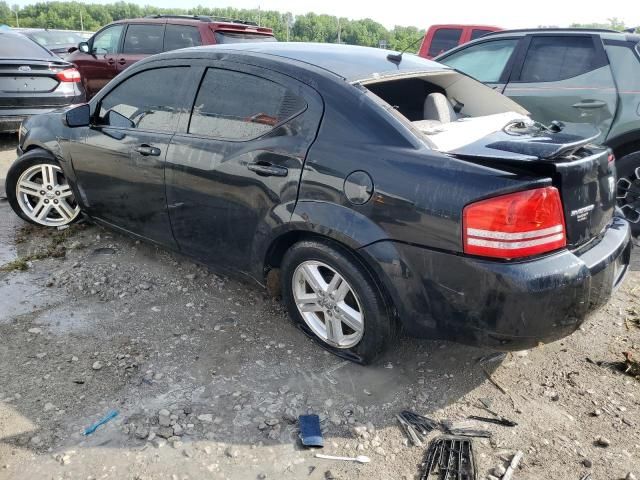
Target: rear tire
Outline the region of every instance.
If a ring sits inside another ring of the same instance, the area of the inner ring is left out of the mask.
[[[58,227],[68,225],[78,220],[80,212],[78,204],[59,164],[50,158],[30,154],[26,154],[15,161],[8,171],[5,184],[7,199],[14,212],[24,220],[33,224],[48,227]]]
[[[371,363],[389,346],[396,334],[395,323],[383,296],[372,277],[355,255],[347,249],[328,241],[316,240],[306,240],[293,245],[286,254],[281,265],[281,276],[283,300],[293,321],[308,335],[324,348],[341,357],[363,364]]]
[[[617,201],[625,216],[630,223],[633,236],[638,236],[640,233],[640,151],[636,151],[624,156],[616,160],[616,167],[618,179],[617,186]]]

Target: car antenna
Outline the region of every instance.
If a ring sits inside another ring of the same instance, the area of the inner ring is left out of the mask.
[[[419,37],[405,48],[402,52],[398,53],[391,53],[387,55],[387,59],[392,62],[398,64],[402,61],[403,55],[405,52],[414,46],[420,41],[424,38],[423,37]]]

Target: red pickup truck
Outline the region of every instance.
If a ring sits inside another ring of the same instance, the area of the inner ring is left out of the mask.
[[[488,33],[503,30],[496,26],[477,25],[443,24],[441,25],[434,25],[429,28],[425,34],[422,44],[419,51],[419,56],[429,59],[433,58],[444,52],[449,50],[457,46],[478,38]]]

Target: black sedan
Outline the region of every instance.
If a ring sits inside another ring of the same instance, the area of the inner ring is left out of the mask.
[[[14,132],[18,130],[22,120],[32,115],[49,112],[58,108],[83,102],[86,100],[84,89],[80,81],[80,74],[71,63],[65,62],[48,50],[32,40],[20,34],[7,31],[0,31],[0,132]]]
[[[180,252],[223,271],[244,274],[261,284],[278,285],[293,320],[311,337],[335,354],[364,363],[373,360],[401,331],[504,349],[523,349],[573,333],[592,309],[605,303],[626,272],[631,250],[629,225],[615,210],[615,169],[609,150],[591,143],[597,132],[586,126],[557,124],[546,127],[532,121],[519,105],[465,75],[428,60],[360,47],[284,43],[204,47],[166,53],[141,61],[110,82],[89,104],[33,118],[25,122],[17,159],[7,174],[6,189],[11,206],[25,221],[47,226],[67,225],[82,214],[111,228]]]

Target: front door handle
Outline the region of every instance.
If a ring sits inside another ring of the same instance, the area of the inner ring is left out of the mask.
[[[160,156],[161,152],[160,148],[149,146],[151,145],[143,144],[133,149],[137,152],[144,156]]]
[[[606,102],[597,100],[585,100],[583,101],[582,101],[572,105],[574,108],[591,109],[602,108],[606,106]]]
[[[261,176],[267,176],[286,177],[288,174],[288,168],[280,166],[271,164],[266,162],[261,162],[259,163],[252,163],[247,165],[247,168]]]
[[[121,58],[118,60],[118,64],[121,65],[122,65],[126,64],[126,60],[125,58]]]

